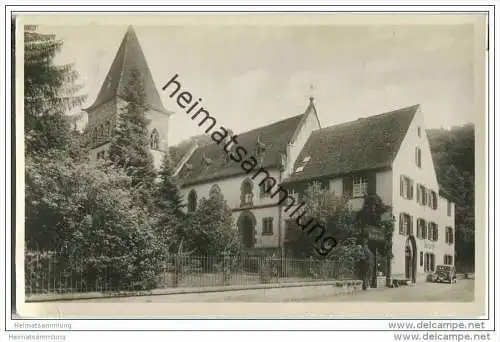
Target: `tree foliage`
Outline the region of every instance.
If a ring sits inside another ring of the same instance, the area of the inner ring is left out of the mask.
[[[79,103],[81,99],[73,96],[76,89],[73,85],[76,75],[69,66],[55,66],[52,60],[63,44],[53,36],[43,35],[28,32],[26,42],[25,93],[26,141],[27,151],[25,163],[25,232],[26,246],[31,249],[56,251],[61,260],[56,263],[71,269],[89,288],[118,289],[145,289],[153,286],[164,265],[166,252],[150,224],[146,207],[137,201],[137,190],[144,180],[153,183],[154,173],[149,166],[150,156],[144,153],[145,134],[143,128],[146,122],[139,105],[141,93],[130,84],[128,109],[123,117],[132,123],[122,123],[121,138],[130,137],[126,150],[132,153],[119,155],[129,164],[90,164],[79,158],[84,152],[83,136],[71,129],[65,114],[72,106]]]
[[[188,214],[186,225],[182,233],[182,237],[187,249],[195,252],[200,255],[211,255],[216,256],[222,253],[226,253],[234,255],[240,251],[240,239],[237,231],[233,226],[233,220],[231,210],[222,196],[212,196],[208,198],[202,198],[199,203],[196,211]]]
[[[159,181],[156,187],[155,197],[156,203],[156,210],[160,211],[160,212],[170,207],[178,217],[182,218],[184,215],[182,209],[185,205],[184,204],[183,198],[180,192],[178,183],[176,178],[173,174],[173,169],[168,155],[164,155],[162,163],[159,173]]]
[[[129,82],[125,88],[124,99],[126,103],[119,116],[119,123],[117,128],[114,133],[109,149],[109,159],[114,165],[123,169],[132,180],[132,187],[137,196],[138,200],[144,205],[150,208],[151,204],[151,195],[156,177],[156,173],[153,162],[153,158],[149,149],[148,120],[145,115],[147,108],[145,90],[141,75],[138,70],[134,69],[131,72]]]
[[[455,225],[456,233],[455,248],[457,255],[456,263],[468,267],[474,266],[475,210],[475,149],[474,124],[468,124],[460,127],[454,127],[450,130],[439,129],[435,130],[429,130],[428,135],[434,162],[437,172],[438,181],[443,188],[449,195],[455,204]]]
[[[24,125],[26,151],[28,155],[44,153],[53,149],[63,150],[71,152],[74,148],[70,130],[70,122],[65,113],[84,102],[85,96],[77,95],[81,88],[75,83],[78,75],[70,64],[62,65],[54,65],[54,59],[57,53],[61,50],[63,42],[52,35],[37,33],[36,28],[24,31],[24,109],[25,127]]]

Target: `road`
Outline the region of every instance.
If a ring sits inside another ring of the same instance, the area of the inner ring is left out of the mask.
[[[138,303],[180,302],[250,302],[254,303],[265,302],[343,302],[347,301],[366,302],[469,302],[474,301],[474,279],[464,279],[455,284],[422,283],[416,285],[390,289],[386,288],[376,289],[370,289],[366,291],[358,291],[354,294],[336,295],[334,286],[316,286],[250,290],[202,293],[132,297],[111,298],[88,300],[84,300],[80,302],[134,302]]]

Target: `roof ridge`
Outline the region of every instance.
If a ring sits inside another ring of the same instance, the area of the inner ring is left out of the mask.
[[[130,37],[131,32],[134,32],[132,27],[133,26],[129,25],[125,34],[124,38],[122,42],[124,46],[123,56],[120,69],[120,74],[118,82],[116,89],[116,96],[119,97],[119,91],[122,84],[123,79],[123,75],[125,67],[125,63],[128,45],[128,41]]]
[[[239,133],[237,134],[240,135],[245,134],[258,130],[275,125],[280,124],[284,122],[289,120],[299,118],[297,117],[302,116],[306,114],[304,113],[296,115],[287,118],[276,121],[266,125],[257,127],[253,129]]]
[[[335,128],[339,128],[343,126],[347,126],[351,124],[358,123],[362,121],[377,119],[381,117],[386,116],[397,114],[397,112],[405,112],[411,109],[415,109],[419,107],[421,105],[420,104],[404,107],[386,112],[381,113],[364,117],[358,118],[354,120],[343,122],[320,128],[312,132],[328,131]]]

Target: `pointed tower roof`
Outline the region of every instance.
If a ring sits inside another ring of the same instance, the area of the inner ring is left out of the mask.
[[[110,100],[116,97],[124,97],[124,91],[130,77],[131,70],[138,69],[143,77],[143,81],[146,97],[146,102],[151,108],[168,115],[173,113],[165,109],[162,103],[151,73],[140,45],[138,39],[132,26],[129,26],[109,70],[100,90],[93,104],[85,110],[89,111]]]

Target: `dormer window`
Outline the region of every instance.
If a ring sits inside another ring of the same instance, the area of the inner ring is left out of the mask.
[[[303,160],[303,161],[301,162],[306,163],[312,158],[310,156],[306,156]]]
[[[298,203],[299,199],[298,193],[293,189],[289,189],[288,192],[288,193],[285,205],[286,204],[288,206],[294,205]]]
[[[300,166],[296,168],[295,172],[298,173],[302,172],[304,170],[304,166]]]
[[[159,148],[159,134],[157,130],[155,129],[153,129],[151,133],[150,140],[150,145],[151,149],[156,150],[160,149]]]
[[[202,157],[203,161],[203,165],[207,167],[212,164],[212,159],[208,157],[207,157],[204,153]]]
[[[216,196],[221,196],[221,192],[220,187],[216,184],[215,184],[210,188],[209,195],[212,198],[218,197]]]

